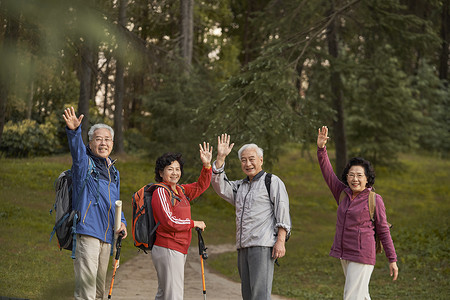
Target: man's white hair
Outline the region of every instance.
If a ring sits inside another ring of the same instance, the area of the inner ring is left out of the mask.
[[[257,144],[252,143],[250,144],[246,144],[241,147],[238,152],[238,156],[240,161],[241,159],[241,155],[244,150],[249,149],[255,149],[257,153],[258,156],[262,158],[263,156],[263,149],[256,145]]]
[[[90,127],[90,128],[88,132],[88,137],[90,142],[93,138],[94,134],[94,132],[98,129],[104,128],[109,130],[111,134],[112,140],[114,140],[114,130],[108,125],[102,123],[98,123]]]

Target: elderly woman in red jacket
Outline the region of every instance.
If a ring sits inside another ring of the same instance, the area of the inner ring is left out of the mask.
[[[370,300],[369,289],[369,282],[376,260],[375,229],[381,241],[389,262],[390,274],[395,281],[398,275],[397,258],[386,217],[385,207],[381,196],[377,194],[374,221],[370,218],[368,202],[369,193],[373,188],[375,173],[369,161],[359,158],[352,158],[344,169],[341,180],[334,173],[328,157],[325,145],[328,139],[328,128],[324,126],[319,129],[317,141],[318,149],[317,154],[320,167],[324,178],[338,204],[336,230],[334,242],[329,255],[340,259],[345,277],[344,300]],[[342,198],[341,193],[346,193]]]
[[[157,159],[155,169],[155,180],[167,186],[170,191],[163,187],[159,187],[153,192],[152,201],[152,207],[155,221],[160,223],[156,231],[156,239],[152,251],[152,260],[158,275],[158,289],[155,300],[182,300],[184,291],[184,267],[188,250],[192,236],[191,229],[195,227],[204,230],[206,226],[203,221],[195,221],[191,219],[190,201],[199,196],[209,187],[212,173],[211,167],[212,149],[208,144],[204,143],[200,148],[200,156],[203,166],[197,182],[180,185],[178,183],[183,174],[184,161],[180,153],[166,153]]]

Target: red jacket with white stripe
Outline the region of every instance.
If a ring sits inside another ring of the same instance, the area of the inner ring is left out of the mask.
[[[160,223],[156,231],[156,240],[154,245],[167,248],[178,251],[184,254],[187,254],[192,235],[191,230],[194,226],[194,222],[191,218],[190,201],[198,197],[209,187],[211,180],[212,169],[203,167],[197,182],[189,184],[182,184],[185,191],[185,195],[179,186],[177,186],[177,195],[181,200],[174,199],[174,205],[172,205],[170,193],[164,187],[158,187],[154,192],[152,196],[152,208],[155,221]],[[164,181],[163,183],[167,185]]]

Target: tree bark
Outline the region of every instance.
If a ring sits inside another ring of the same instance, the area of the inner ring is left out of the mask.
[[[125,51],[126,45],[124,45],[125,38],[124,40],[119,39],[118,44],[118,48],[120,52],[120,57],[116,57],[116,66],[115,89],[114,102],[115,106],[114,117],[114,129],[115,133],[114,142],[114,148],[116,153],[124,153],[123,121],[123,109],[124,87],[124,64],[123,59]],[[119,25],[125,27],[126,25],[126,16],[127,0],[119,0],[119,17],[118,21]]]
[[[86,40],[81,44],[80,49],[81,62],[79,78],[80,80],[80,91],[78,105],[78,115],[84,114],[84,118],[82,121],[82,137],[84,142],[87,143],[88,141],[87,134],[90,126],[89,117],[89,105],[91,93],[92,83],[92,69],[91,69],[94,64],[94,56],[93,51],[88,39],[84,39]]]
[[[449,80],[448,76],[449,62],[448,58],[449,54],[449,50],[450,36],[449,32],[450,26],[450,20],[449,16],[450,10],[450,0],[444,0],[443,3],[442,11],[441,30],[441,34],[442,44],[439,62],[439,78],[443,80]]]
[[[181,24],[181,55],[185,63],[185,69],[189,69],[192,63],[193,49],[193,34],[194,20],[193,22],[194,14],[194,0],[180,0],[181,12],[181,17],[182,21]]]
[[[330,61],[330,78],[331,94],[333,106],[336,112],[336,115],[333,122],[333,131],[336,153],[336,164],[335,168],[336,174],[341,174],[347,162],[347,154],[346,137],[344,123],[343,98],[342,83],[340,73],[335,69],[333,61]],[[337,31],[336,18],[333,19],[327,29],[327,40],[329,53],[333,60],[337,60],[339,57]],[[332,0],[332,7],[329,15],[332,15],[334,11],[334,4]]]

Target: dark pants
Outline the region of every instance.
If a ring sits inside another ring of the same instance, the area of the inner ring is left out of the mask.
[[[250,247],[248,248],[244,248],[238,249],[238,268],[241,280],[241,289],[243,300],[271,300],[271,295],[274,266],[274,261],[271,256],[272,254],[272,247]]]

